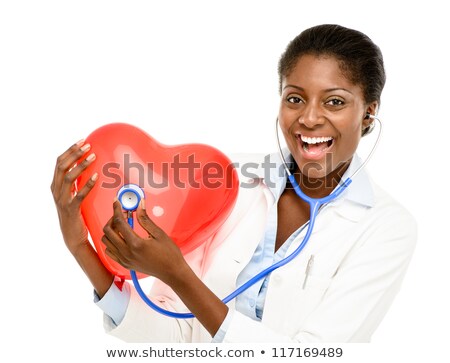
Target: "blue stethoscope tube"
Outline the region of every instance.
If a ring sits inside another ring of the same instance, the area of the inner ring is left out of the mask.
[[[371,115],[370,118],[377,120],[380,126],[379,132],[374,146],[365,161],[352,175],[343,182],[328,196],[318,199],[312,198],[308,196],[303,192],[295,179],[295,176],[291,174],[282,153],[278,135],[278,118],[276,122],[276,133],[279,152],[288,176],[288,178],[298,196],[309,204],[310,208],[310,218],[304,238],[298,247],[288,256],[276,263],[263,270],[238,288],[233,292],[221,301],[226,304],[235,298],[263,278],[275,270],[287,264],[300,254],[308,242],[312,233],[314,226],[320,207],[339,197],[351,183],[354,176],[361,171],[373,154],[379,142],[382,130],[382,125],[381,121],[378,117]],[[155,311],[166,316],[179,319],[187,319],[196,317],[191,313],[178,313],[166,310],[153,303],[144,292],[141,287],[135,271],[130,269],[131,277],[136,290],[143,301]],[[128,209],[128,222],[133,229],[132,210]],[[139,203],[137,201],[136,208]]]

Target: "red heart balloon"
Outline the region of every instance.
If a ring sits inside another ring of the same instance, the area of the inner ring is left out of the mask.
[[[239,181],[236,171],[228,158],[218,150],[210,146],[202,144],[190,144],[170,146],[161,144],[139,128],[123,123],[116,123],[102,126],[90,134],[85,141],[91,145],[91,152],[96,154],[96,159],[79,178],[77,182],[78,190],[82,187],[94,172],[98,173],[98,179],[94,187],[82,203],[81,210],[98,255],[105,266],[115,275],[127,279],[131,278],[128,271],[105,254],[105,246],[101,240],[104,226],[113,214],[112,203],[120,188],[125,184],[131,183],[139,185],[144,191],[146,210],[150,218],[171,237],[184,254],[193,250],[214,234],[230,214],[237,198]],[[134,226],[136,233],[142,236],[148,236],[147,232],[136,222]]]

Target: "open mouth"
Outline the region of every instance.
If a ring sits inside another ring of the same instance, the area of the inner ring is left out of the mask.
[[[308,137],[297,133],[296,137],[299,141],[302,148],[306,153],[312,156],[320,156],[331,148],[334,142],[334,138],[329,136],[312,137]]]

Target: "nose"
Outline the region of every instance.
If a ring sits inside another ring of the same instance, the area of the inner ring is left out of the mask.
[[[318,125],[320,125],[324,123],[324,117],[321,111],[319,106],[312,103],[311,103],[304,105],[306,106],[303,110],[299,117],[298,122],[308,128],[313,128]]]

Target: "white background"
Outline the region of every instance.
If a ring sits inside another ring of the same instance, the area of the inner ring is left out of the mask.
[[[212,145],[226,152],[275,152],[273,123],[278,107],[277,61],[288,42],[304,28],[322,23],[336,23],[366,32],[383,50],[388,79],[379,113],[385,124],[384,138],[369,168],[376,181],[408,208],[418,221],[420,234],[417,249],[401,291],[373,338],[373,344],[346,348],[356,354],[354,360],[348,355],[346,361],[396,361],[408,357],[445,356],[450,323],[448,290],[450,240],[447,233],[449,199],[446,185],[448,173],[447,139],[450,133],[447,96],[449,84],[448,61],[444,51],[448,44],[449,27],[441,1],[416,2],[310,1],[27,1],[0,1],[0,52],[1,198],[1,308],[2,354],[15,352],[9,361],[51,360],[60,358],[66,361],[106,361],[104,348],[130,347],[104,334],[100,311],[92,304],[92,291],[88,281],[64,247],[49,187],[56,157],[72,144],[103,124],[118,121],[126,121],[144,129],[163,144],[198,142]]]

